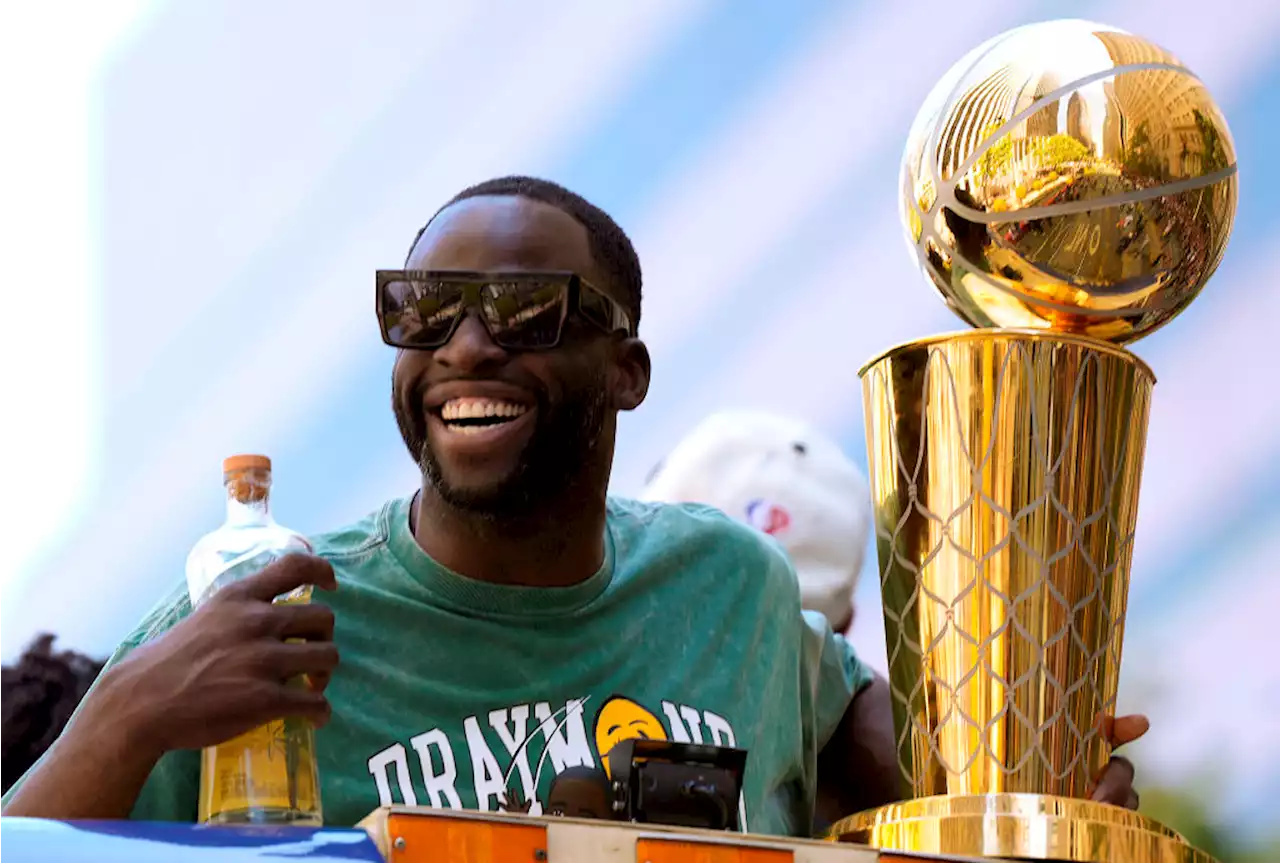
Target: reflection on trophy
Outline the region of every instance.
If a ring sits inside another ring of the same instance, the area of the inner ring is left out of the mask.
[[[1115,712],[1128,584],[1153,373],[1123,347],[1171,320],[1196,297],[1218,265],[1230,234],[1237,196],[1235,151],[1226,123],[1202,83],[1170,54],[1139,37],[1079,20],[1026,26],[994,38],[959,61],[930,94],[911,131],[902,171],[902,213],[917,260],[950,307],[977,330],[909,342],[871,361],[862,373],[892,696],[905,802],[848,817],[833,827],[833,836],[886,849],[967,855],[1081,861],[1209,861],[1174,832],[1137,813],[1087,799],[1111,752],[1102,723]]]

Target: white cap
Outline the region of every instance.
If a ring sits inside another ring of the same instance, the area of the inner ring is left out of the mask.
[[[687,435],[655,470],[641,496],[646,501],[706,504],[773,536],[788,552],[799,577],[803,608],[823,613],[834,627],[841,625],[851,614],[853,593],[862,567],[871,523],[871,502],[865,477],[835,442],[804,422],[767,414],[735,411],[713,414]]]

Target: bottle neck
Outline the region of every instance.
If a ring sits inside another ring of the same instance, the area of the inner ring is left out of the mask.
[[[226,491],[226,524],[235,526],[258,525],[269,525],[274,523],[270,510],[270,502],[269,497],[271,482],[270,472],[262,469],[250,469],[225,475],[224,480]]]

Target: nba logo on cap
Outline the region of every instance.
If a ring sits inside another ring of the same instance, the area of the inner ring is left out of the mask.
[[[747,521],[751,526],[764,533],[775,536],[782,532],[790,525],[791,519],[789,513],[782,507],[763,499],[759,499],[749,502],[746,508]]]

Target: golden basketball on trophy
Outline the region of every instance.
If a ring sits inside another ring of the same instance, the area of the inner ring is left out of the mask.
[[[914,256],[947,305],[977,330],[911,341],[874,359],[861,370],[894,718],[906,801],[846,818],[833,827],[833,837],[893,850],[1090,863],[1210,861],[1173,831],[1136,812],[1087,799],[1111,754],[1103,723],[1115,714],[1127,597],[1153,372],[1124,347],[1173,319],[1202,291],[1225,251],[1237,204],[1236,154],[1226,123],[1203,83],[1171,54],[1138,36],[1084,21],[1055,21],[1015,29],[986,42],[955,65],[928,97],[909,135],[901,176],[901,213]]]

